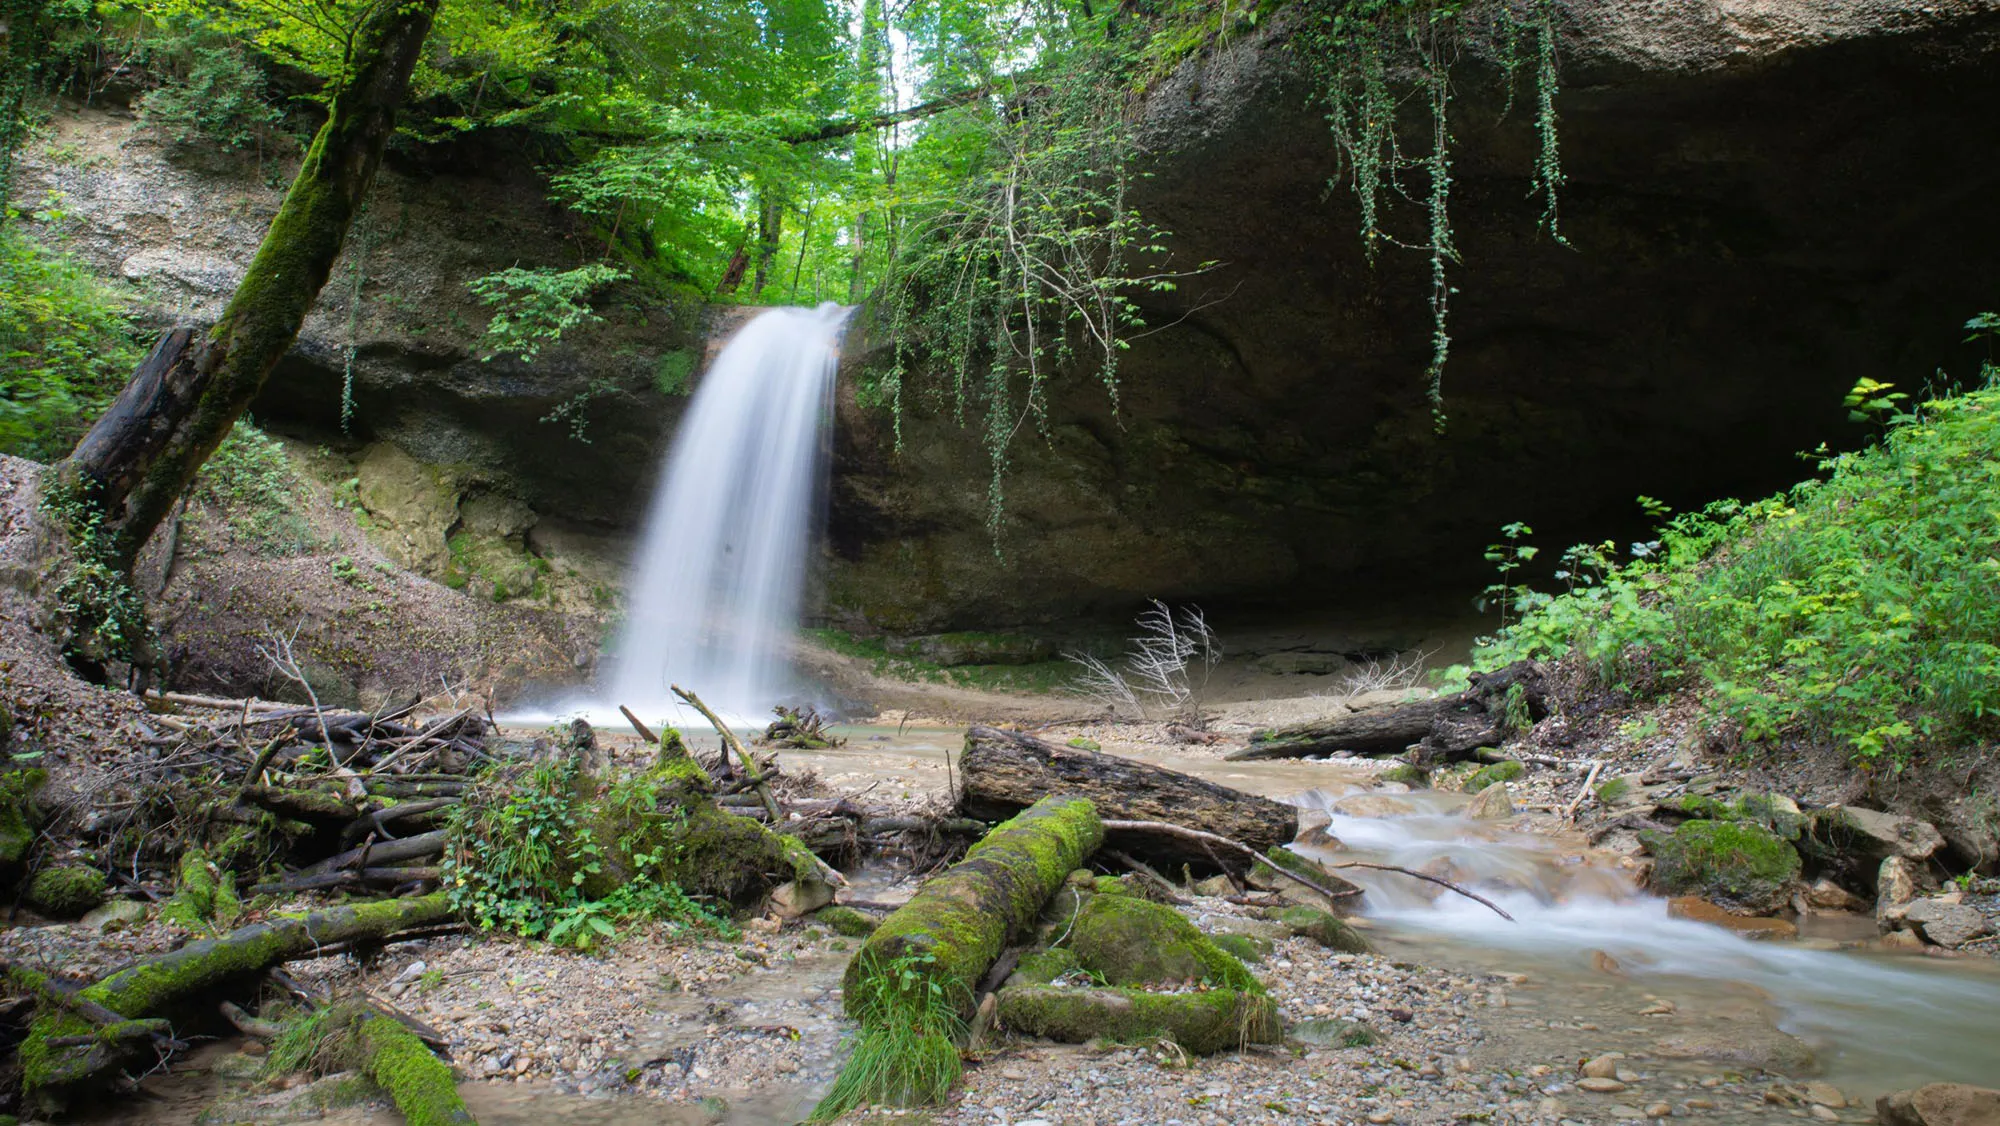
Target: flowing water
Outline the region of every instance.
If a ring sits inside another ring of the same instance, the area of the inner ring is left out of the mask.
[[[701,380],[671,448],[649,511],[631,583],[629,614],[610,661],[601,705],[583,710],[613,715],[622,703],[647,720],[684,717],[669,685],[682,684],[732,721],[761,716],[793,690],[785,654],[798,619],[807,549],[819,506],[840,339],[851,309],[828,303],[816,309],[777,308],[758,315],[731,338]]]
[[[1326,833],[1339,847],[1295,846],[1323,860],[1370,859],[1446,876],[1486,893],[1515,917],[1510,924],[1475,902],[1398,874],[1351,869],[1342,873],[1368,889],[1366,913],[1389,943],[1433,962],[1529,975],[1553,1006],[1528,1001],[1529,1013],[1516,1024],[1576,1042],[1578,1010],[1589,1009],[1600,1046],[1628,1047],[1658,1058],[1686,1057],[1691,1068],[1714,1071],[1714,1063],[1801,1060],[1810,1051],[1808,1070],[1850,1092],[1872,1096],[1932,1080],[1992,1084],[2000,1075],[2000,966],[1987,959],[1944,960],[1882,953],[1829,939],[1771,940],[1671,915],[1667,902],[1638,890],[1614,860],[1547,836],[1524,833],[1454,815],[1459,796],[1427,793],[1396,795],[1412,811],[1399,816],[1363,817],[1342,814],[1339,795],[1315,789],[1293,799],[1304,808],[1330,812]],[[1676,997],[1676,1011],[1637,1020],[1646,998]],[[1756,1027],[1759,1018],[1771,1020],[1793,1043]],[[1856,919],[1861,933],[1874,934],[1872,920]]]

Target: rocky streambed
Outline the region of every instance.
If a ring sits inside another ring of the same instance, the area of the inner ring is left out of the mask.
[[[1302,805],[1301,849],[1329,861],[1378,859],[1442,875],[1491,894],[1515,919],[1391,872],[1344,871],[1369,889],[1352,924],[1371,940],[1368,954],[1332,949],[1275,922],[1224,884],[1196,885],[1179,911],[1210,936],[1227,935],[1280,1006],[1285,1042],[1197,1058],[1156,1043],[1061,1045],[998,1034],[978,1044],[955,1098],[913,1120],[955,1124],[1607,1122],[1651,1119],[1873,1121],[1881,1094],[1934,1081],[1990,1082],[2000,1060],[2000,965],[1976,956],[1927,957],[1907,940],[1883,940],[1872,917],[1827,910],[1801,919],[1803,934],[1669,904],[1637,889],[1648,858],[1577,829],[1564,814],[1577,780],[1557,770],[1525,772],[1484,795],[1413,788],[1367,760],[1230,763],[1217,748],[1166,745],[1155,730],[1110,728],[1055,732]],[[295,973],[305,987],[358,987],[432,1027],[449,1048],[469,1105],[484,1122],[789,1123],[806,1115],[846,1055],[839,976],[858,939],[811,920],[750,919],[732,939],[655,928],[589,955],[482,933],[390,945],[364,967],[341,955],[305,963]],[[258,1081],[264,1047],[246,1039],[216,1044],[147,1086],[157,1096],[104,1121],[394,1121],[393,1113],[337,1079]],[[943,793],[956,731],[860,730],[846,747],[796,756],[841,791],[900,786],[913,801]],[[103,934],[87,923],[14,929],[0,934],[0,955],[22,964],[103,969],[183,940],[164,922],[125,920]],[[850,895],[890,903],[911,892],[908,872],[869,871]],[[1957,904],[1984,912],[1993,898],[1975,891]]]

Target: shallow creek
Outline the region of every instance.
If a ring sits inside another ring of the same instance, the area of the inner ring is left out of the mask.
[[[1309,830],[1297,848],[1326,861],[1373,860],[1431,872],[1477,888],[1515,916],[1511,924],[1478,903],[1398,874],[1348,868],[1342,874],[1368,889],[1359,923],[1390,958],[1497,976],[1480,1065],[1510,1072],[1567,1060],[1535,1082],[1561,1088],[1574,1061],[1612,1051],[1698,1095],[1703,1079],[1759,1065],[1831,1082],[1864,1107],[1883,1091],[1932,1081],[2000,1082],[2000,962],[1877,953],[1853,948],[1875,933],[1869,919],[1807,921],[1802,939],[1761,941],[1713,924],[1672,917],[1666,902],[1638,891],[1615,857],[1590,852],[1573,833],[1524,831],[1519,822],[1480,822],[1457,815],[1462,795],[1426,792],[1371,795],[1376,817],[1342,813],[1342,799],[1370,791],[1371,767],[1335,762],[1226,763],[1211,754],[1109,744],[1104,749],[1300,805],[1310,826],[1326,814],[1325,838]],[[795,1082],[764,1083],[754,1090],[715,1089],[712,1102],[675,1106],[639,1097],[586,1098],[534,1083],[472,1081],[462,1085],[468,1104],[485,1126],[566,1121],[590,1124],[773,1124],[798,1122],[816,1101],[842,1050],[838,984],[846,955],[829,951],[705,991],[658,994],[647,1003],[644,1028],[632,1028],[631,1062],[671,1060],[717,1030],[770,1030],[796,1036],[804,1059]],[[842,728],[850,743],[827,752],[783,752],[787,771],[811,770],[840,792],[916,798],[946,794],[962,732],[954,728]],[[872,869],[856,875],[856,896],[893,903],[913,889],[894,872]],[[359,1124],[396,1120],[347,1110],[326,1121]],[[147,1122],[182,1118],[157,1103]]]

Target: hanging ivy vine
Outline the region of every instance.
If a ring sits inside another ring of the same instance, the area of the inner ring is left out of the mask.
[[[1142,325],[1135,294],[1167,291],[1206,265],[1180,271],[1166,266],[1166,233],[1145,220],[1129,203],[1131,138],[1127,114],[1130,60],[1106,52],[1051,62],[1033,94],[1019,105],[991,107],[982,125],[984,149],[963,189],[923,217],[876,294],[876,314],[893,345],[892,358],[867,391],[890,410],[900,450],[905,390],[920,354],[934,403],[964,425],[969,414],[983,411],[982,441],[990,462],[987,522],[997,550],[1005,511],[1005,483],[1013,441],[1027,427],[1047,437],[1047,382],[1069,368],[1093,369],[1117,410],[1119,356]]]
[[[1560,158],[1556,104],[1559,82],[1556,0],[1303,0],[1297,48],[1312,70],[1333,138],[1344,159],[1342,179],[1329,187],[1349,189],[1357,201],[1362,242],[1371,265],[1384,244],[1426,254],[1430,268],[1431,354],[1425,373],[1426,393],[1437,430],[1446,428],[1443,377],[1450,350],[1451,267],[1459,262],[1450,215],[1452,181],[1451,72],[1469,26],[1481,26],[1493,45],[1508,89],[1503,115],[1511,109],[1526,42],[1534,42],[1536,156],[1530,193],[1542,197],[1541,226],[1556,242],[1568,246],[1559,226],[1559,193],[1565,179]],[[1426,218],[1423,239],[1399,238],[1384,228],[1385,203],[1391,194],[1421,205]],[[1406,153],[1396,124],[1399,111],[1411,100],[1421,102],[1428,120],[1427,141],[1422,152]],[[1412,76],[1391,74],[1391,58]]]

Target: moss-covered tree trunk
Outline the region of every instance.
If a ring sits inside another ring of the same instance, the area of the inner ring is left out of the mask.
[[[104,562],[127,572],[139,551],[261,388],[277,361],[289,349],[339,256],[349,227],[371,185],[439,0],[406,0],[379,6],[364,20],[335,91],[328,120],[317,134],[243,281],[217,323],[204,334],[181,329],[166,335],[63,465],[63,484],[103,513]]]

